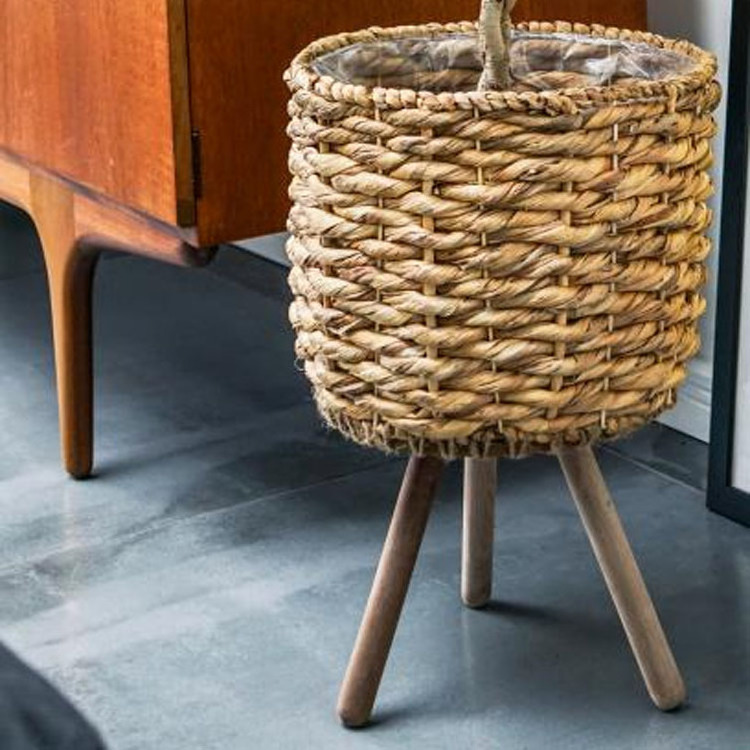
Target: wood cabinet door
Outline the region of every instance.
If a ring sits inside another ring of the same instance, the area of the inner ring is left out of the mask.
[[[645,29],[647,22],[647,0],[519,0],[513,15],[516,20],[564,20],[585,23],[596,23],[628,29]]]
[[[352,0],[240,0],[187,0],[193,125],[200,132],[202,197],[198,204],[199,235],[203,243],[233,240],[283,230],[288,209],[286,193],[288,140],[285,135],[287,92],[281,76],[294,54],[317,37],[374,25],[387,26],[420,22],[476,19],[480,4],[479,0],[379,0],[375,3]],[[514,14],[515,19],[558,19],[601,23],[629,28],[646,28],[646,0],[520,0]]]
[[[0,0],[0,147],[32,163],[168,223],[192,223],[194,214],[189,138],[184,17],[184,0]]]

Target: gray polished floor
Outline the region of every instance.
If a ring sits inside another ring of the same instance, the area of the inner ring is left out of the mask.
[[[130,258],[103,262],[97,286],[97,479],[78,484],[59,471],[48,312],[39,257],[28,227],[2,208],[0,219],[0,637],[54,681],[101,729],[113,750],[190,750],[414,748],[705,750],[744,750],[750,743],[750,532],[704,509],[705,447],[657,426],[599,455],[690,688],[690,704],[680,712],[663,716],[650,705],[554,460],[539,458],[500,465],[494,601],[486,611],[467,611],[459,605],[460,474],[453,465],[442,486],[378,702],[375,725],[357,733],[340,728],[333,714],[336,694],[363,607],[404,464],[345,443],[321,428],[292,358],[281,270],[251,257],[225,252],[213,270],[184,271]]]

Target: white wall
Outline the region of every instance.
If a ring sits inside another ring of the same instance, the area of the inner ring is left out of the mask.
[[[707,442],[709,434],[711,381],[713,362],[717,264],[718,259],[717,244],[720,222],[721,187],[724,147],[724,129],[726,102],[724,98],[717,114],[720,130],[715,143],[715,166],[713,171],[717,194],[713,198],[714,221],[711,233],[715,243],[714,252],[709,261],[708,311],[702,323],[703,349],[691,365],[690,376],[680,392],[677,407],[663,417],[661,421]],[[726,92],[731,16],[731,0],[648,0],[649,30],[666,36],[686,38],[715,53],[719,64],[719,78]]]

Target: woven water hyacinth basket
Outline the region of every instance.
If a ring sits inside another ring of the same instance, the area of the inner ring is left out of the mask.
[[[490,1],[480,22],[377,29],[329,37],[313,43],[294,60],[288,72],[292,174],[289,253],[297,356],[303,361],[320,412],[329,423],[358,442],[388,450],[446,457],[516,456],[611,438],[641,426],[672,405],[688,359],[699,349],[697,322],[705,306],[700,293],[710,244],[704,233],[710,222],[712,112],[720,98],[713,56],[691,44],[646,33],[564,23],[510,24],[507,17],[494,18]]]

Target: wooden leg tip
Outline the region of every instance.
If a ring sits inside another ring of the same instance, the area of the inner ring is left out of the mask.
[[[83,481],[91,478],[93,470],[93,466],[91,462],[73,463],[68,462],[66,465],[66,471],[72,479],[79,481]]]
[[[684,685],[678,685],[672,691],[667,691],[660,695],[651,695],[652,700],[658,709],[663,712],[671,712],[680,709],[684,704],[687,698],[686,690]]]
[[[82,482],[88,480],[92,478],[92,472],[74,472],[69,470],[68,473],[69,477],[77,482]]]
[[[474,609],[481,609],[487,606],[491,597],[489,593],[483,593],[479,594],[473,593],[472,594],[462,593],[462,602],[467,608]]]
[[[63,464],[70,477],[76,480],[84,480],[91,477],[93,470],[94,456],[91,438],[89,437],[86,445],[81,446],[77,445],[71,445],[70,442],[63,437],[63,441],[61,455]],[[91,432],[90,428],[86,427],[84,422],[83,426],[76,427],[77,430],[82,430],[90,436]]]
[[[339,705],[337,709],[338,716],[343,726],[349,729],[359,729],[364,727],[370,723],[370,712],[362,713]]]

